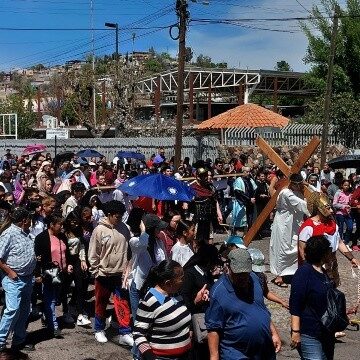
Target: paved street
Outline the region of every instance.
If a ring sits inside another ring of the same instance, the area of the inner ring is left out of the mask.
[[[76,327],[72,329],[64,329],[63,333],[64,339],[47,339],[47,333],[46,329],[42,328],[40,321],[36,321],[30,325],[29,329],[33,338],[36,342],[36,352],[30,354],[30,359],[37,360],[110,360],[118,359],[125,360],[131,359],[129,350],[117,345],[117,332],[110,328],[107,333],[111,339],[107,344],[101,345],[95,342],[92,330]],[[270,303],[269,308],[273,316],[274,322],[281,332],[283,343],[283,349],[277,359],[299,359],[297,352],[291,350],[289,345],[290,341],[289,330],[290,330],[289,317],[287,310],[280,307],[276,304]],[[354,360],[359,358],[359,338],[360,332],[347,330],[347,336],[343,338],[341,342],[336,344],[336,359],[341,359]],[[355,303],[357,292],[357,280],[351,277],[351,269],[347,261],[340,254],[338,255],[340,266],[342,284],[341,289],[346,293],[349,306]],[[268,254],[268,245],[269,239],[253,242],[252,246],[256,247],[262,250],[267,258]],[[270,289],[284,297],[288,297],[289,289],[278,288],[269,282]],[[269,281],[272,279],[272,275],[268,274]]]

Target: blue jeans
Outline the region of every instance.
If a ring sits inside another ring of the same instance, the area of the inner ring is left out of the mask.
[[[12,280],[7,276],[2,276],[2,286],[5,292],[5,309],[0,322],[0,346],[5,346],[8,335],[12,331],[14,331],[12,341],[12,345],[15,346],[19,345],[25,342],[26,338],[26,332],[28,317],[30,313],[31,303],[31,297],[33,285],[33,275],[27,276],[19,276],[17,280]]]
[[[345,216],[341,214],[336,214],[336,221],[339,227],[339,231],[340,237],[346,243],[344,244],[349,244],[351,237],[351,236],[353,229],[353,220],[350,215]],[[344,224],[346,224],[346,230],[344,235],[344,233]]]
[[[129,291],[129,295],[131,311],[133,323],[135,323],[136,315],[136,314],[140,300],[140,292],[136,287],[136,285],[134,281],[132,281],[131,284]],[[140,352],[137,347],[134,342],[134,344],[131,351],[132,354],[134,359],[140,359],[141,357]]]
[[[56,303],[59,297],[60,293],[60,286],[55,286],[49,282],[44,282],[43,287],[43,303],[44,313],[47,325],[50,330],[58,329],[59,327],[57,320],[56,313]]]
[[[301,334],[301,345],[299,351],[300,356],[302,360],[333,360],[334,356],[335,337],[333,334],[333,340],[330,335],[322,340],[303,334]]]

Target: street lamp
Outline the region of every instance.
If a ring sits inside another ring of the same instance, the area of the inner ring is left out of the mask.
[[[119,51],[119,28],[118,23],[110,23],[106,22],[105,25],[106,27],[115,29],[116,33],[116,52],[115,50],[116,56],[116,61],[118,61]]]

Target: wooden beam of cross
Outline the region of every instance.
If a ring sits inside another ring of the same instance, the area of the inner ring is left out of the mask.
[[[255,221],[244,237],[244,242],[247,247],[257,234],[275,206],[279,194],[281,190],[289,185],[289,178],[291,174],[299,173],[305,164],[316,150],[320,143],[320,139],[316,137],[313,137],[309,144],[305,147],[296,161],[290,168],[267,142],[262,137],[258,137],[256,142],[258,146],[262,151],[284,174],[287,178],[287,180],[280,183],[274,195],[270,198],[268,203],[262,211],[257,217]]]

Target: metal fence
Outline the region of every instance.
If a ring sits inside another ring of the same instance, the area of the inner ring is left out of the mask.
[[[313,136],[317,136],[321,137],[323,127],[322,125],[300,124],[291,124],[281,129],[269,128],[264,131],[259,132],[259,129],[251,128],[230,128],[225,130],[223,137],[223,144],[228,146],[251,145],[256,145],[256,138],[260,135],[265,139],[273,146],[282,146],[286,145],[291,146],[300,146],[309,142]],[[331,126],[329,130],[328,145],[335,145],[339,144],[339,140],[333,128]]]
[[[97,150],[105,156],[110,161],[116,154],[119,150],[128,151],[138,151],[145,155],[148,159],[152,154],[157,153],[160,147],[164,147],[166,157],[169,158],[175,154],[175,139],[172,137],[165,138],[159,137],[149,137],[147,138],[82,138],[58,139],[55,144],[55,140],[42,140],[34,139],[20,140],[8,139],[0,140],[0,159],[5,153],[6,149],[10,149],[13,154],[20,155],[25,147],[30,144],[39,143],[46,145],[47,149],[52,155],[66,151],[76,152],[83,149],[90,148]],[[208,158],[215,159],[219,153],[218,149],[220,142],[216,137],[183,137],[182,158],[189,157],[191,161]]]

